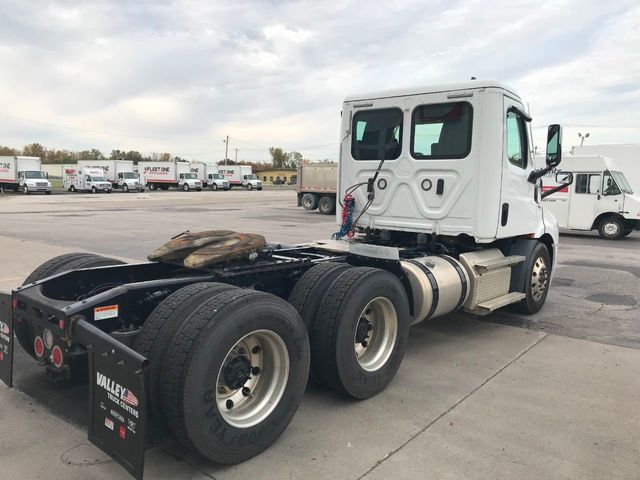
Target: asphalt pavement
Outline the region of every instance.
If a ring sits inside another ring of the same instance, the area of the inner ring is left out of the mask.
[[[593,234],[563,233],[557,273],[545,307],[536,315],[524,316],[505,311],[481,318],[459,313],[413,327],[406,360],[389,388],[373,399],[359,403],[311,385],[296,416],[282,438],[261,456],[231,468],[214,465],[168,441],[147,452],[147,478],[302,478],[306,479],[415,478],[640,478],[640,235],[634,234],[621,241],[603,241]],[[158,192],[139,194],[26,196],[10,195],[0,196],[0,288],[14,288],[38,265],[54,255],[80,250],[142,261],[150,251],[181,231],[220,228],[261,233],[270,241],[299,242],[327,238],[336,230],[335,219],[297,208],[294,191],[266,191],[258,192]],[[123,469],[86,441],[87,385],[52,384],[41,369],[17,347],[15,391],[0,386],[0,430],[11,433],[11,444],[0,451],[3,472],[10,478],[128,478]]]

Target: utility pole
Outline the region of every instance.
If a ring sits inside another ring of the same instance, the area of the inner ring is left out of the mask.
[[[238,150],[239,149],[235,148],[235,162],[237,165],[237,160]]]
[[[222,141],[225,143],[225,153],[224,164],[226,167],[227,163],[228,151],[228,146],[229,136],[227,135],[225,140]]]

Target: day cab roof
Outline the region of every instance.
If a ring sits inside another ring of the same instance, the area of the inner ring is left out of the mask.
[[[577,155],[563,154],[559,169],[564,171],[581,172],[597,172],[605,170],[621,171],[620,168],[612,158],[600,155]]]
[[[466,82],[407,88],[373,92],[362,94],[350,95],[345,98],[344,102],[349,102],[399,97],[437,93],[464,91],[488,89],[497,89],[516,97],[520,100],[520,97],[514,89],[500,82],[491,80],[472,80]]]

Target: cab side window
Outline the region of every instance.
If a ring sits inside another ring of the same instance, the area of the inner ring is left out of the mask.
[[[601,179],[600,174],[577,174],[575,182],[575,194],[595,194],[599,193]]]
[[[511,111],[507,113],[506,125],[507,131],[507,155],[509,162],[518,167],[525,169],[527,166],[528,148],[525,121],[521,116],[514,112]]]

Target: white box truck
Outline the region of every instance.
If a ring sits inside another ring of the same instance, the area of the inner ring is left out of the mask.
[[[117,188],[121,189],[125,192],[134,191],[144,191],[144,187],[140,181],[139,174],[134,169],[134,163],[130,160],[114,160],[109,159],[105,160],[78,160],[78,166],[82,168],[102,168],[105,178],[112,183],[113,189]]]
[[[111,193],[113,188],[111,182],[106,179],[103,168],[93,168],[74,166],[66,166],[63,170],[63,187],[71,192],[88,192],[95,193],[102,192]]]
[[[203,187],[202,181],[198,179],[197,174],[191,171],[191,164],[188,162],[173,161],[165,162],[144,161],[138,163],[138,167],[143,183],[151,190],[168,190],[171,186],[186,191],[194,190],[201,191]]]
[[[8,190],[21,191],[25,194],[29,194],[35,192],[42,192],[46,194],[51,194],[52,186],[46,173],[41,168],[41,160],[37,157],[15,156],[0,156],[0,190]]]
[[[255,174],[252,173],[252,167],[245,165],[229,165],[231,166],[218,165],[218,173],[222,174],[225,179],[229,182],[229,188],[236,186],[240,186],[245,188],[248,190],[262,190],[262,183]]]
[[[603,239],[619,239],[630,234],[634,230],[640,230],[640,196],[634,193],[622,169],[613,159],[599,155],[574,155],[564,157],[561,171],[551,172],[542,179],[542,192],[547,192],[566,182],[568,173],[573,177],[573,186],[560,188],[555,195],[543,199],[544,206],[555,215],[561,228],[587,231],[596,230]]]
[[[221,190],[227,191],[230,187],[229,181],[225,178],[223,174],[219,172],[219,166],[216,164],[204,164],[204,176],[205,186],[209,188],[214,191]]]

